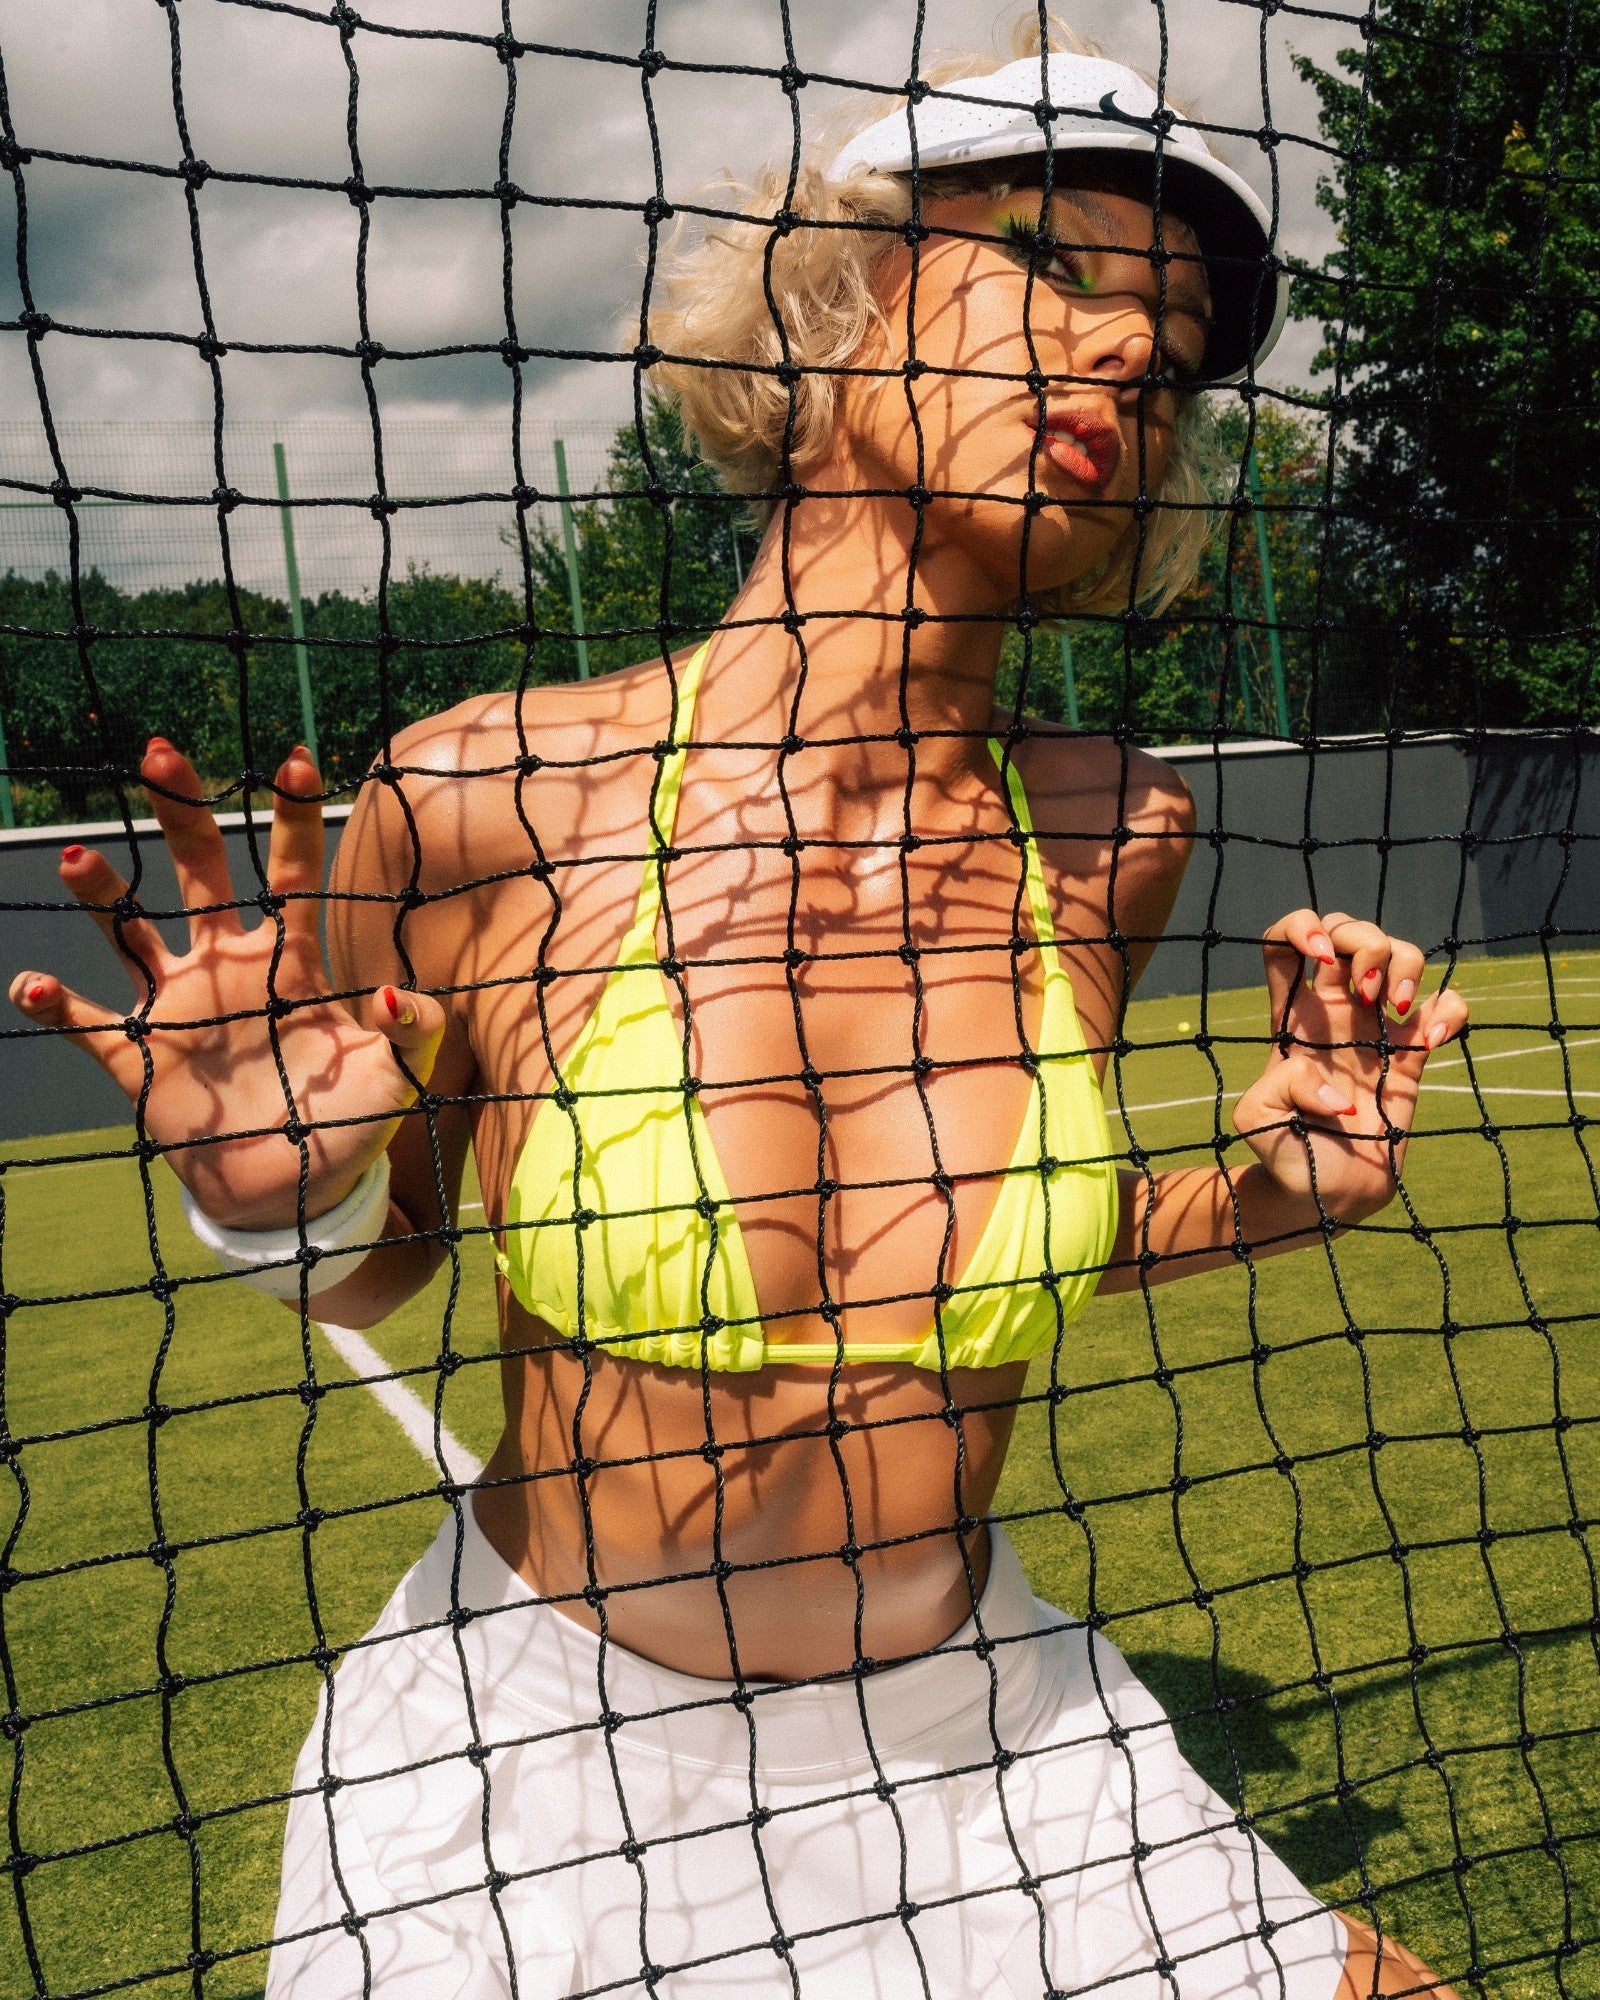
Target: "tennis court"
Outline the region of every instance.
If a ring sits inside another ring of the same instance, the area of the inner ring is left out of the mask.
[[[1458,981],[1475,1007],[1470,1046],[1435,1059],[1405,1174],[1408,1202],[1334,1248],[1162,1289],[1158,1325],[1138,1295],[1096,1302],[1033,1374],[999,1502],[1037,1590],[1079,1613],[1092,1611],[1175,1716],[1188,1754],[1226,1795],[1243,1801],[1301,1879],[1329,1899],[1381,1883],[1381,1916],[1435,1964],[1482,1963],[1497,1995],[1600,1992],[1599,1602],[1586,1527],[1600,1512],[1600,1362],[1593,1331],[1600,1267],[1590,1119],[1600,1117],[1600,953],[1467,962]],[[442,1517],[432,1425],[462,1475],[490,1453],[500,1425],[489,1237],[470,1185],[454,1302],[449,1274],[343,1356],[323,1332],[229,1281],[179,1285],[168,1308],[152,1290],[151,1225],[172,1277],[210,1277],[163,1164],[145,1186],[125,1129],[9,1144],[4,1176],[12,1529],[4,1601],[14,1844],[31,1859],[0,1922],[0,1992],[258,1994],[264,1982],[288,1779],[321,1685],[316,1654],[357,1640]],[[1217,1111],[1260,1065],[1263,993],[1138,1002],[1108,1096],[1155,1167],[1211,1159]]]

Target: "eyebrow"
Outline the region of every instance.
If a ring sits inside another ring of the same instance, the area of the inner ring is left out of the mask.
[[[1174,217],[1168,219],[1194,247],[1175,250],[1173,254],[1181,260],[1167,267],[1167,301],[1176,310],[1189,312],[1209,324],[1212,316],[1210,292],[1197,239],[1189,225]],[[1058,191],[1054,197],[1073,209],[1106,239],[1101,247],[1122,250],[1126,255],[1147,255],[1151,253],[1130,250],[1117,242],[1121,230],[1116,219],[1091,190],[1069,188]]]

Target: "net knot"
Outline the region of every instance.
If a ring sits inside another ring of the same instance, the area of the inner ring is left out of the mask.
[[[75,504],[82,499],[82,492],[63,479],[59,479],[51,483],[49,490],[52,498],[58,506],[65,507]]]
[[[0,137],[0,167],[9,172],[32,162],[32,152],[25,147],[19,145],[9,137]]]
[[[369,503],[369,511],[372,517],[380,522],[392,517],[398,510],[397,503],[383,494],[373,495]],[[382,358],[383,350],[379,343],[363,342],[358,352],[364,361],[375,361]]]
[[[651,196],[644,204],[642,210],[642,218],[647,226],[652,228],[673,217],[676,211],[670,202],[658,196]]]
[[[640,342],[634,347],[634,357],[636,364],[645,369],[653,368],[662,358],[662,350],[652,343]]]
[[[648,80],[657,77],[666,66],[668,59],[661,50],[652,47],[648,47],[640,51],[638,62],[643,77]]]
[[[342,189],[353,206],[361,208],[371,203],[374,198],[372,190],[356,176],[351,175],[342,184]]]
[[[498,350],[504,363],[508,366],[516,366],[532,358],[529,351],[507,335],[498,344]]]
[[[226,357],[229,351],[225,343],[209,332],[199,336],[195,343],[195,349],[201,359],[210,362]]]
[[[198,190],[211,177],[213,170],[205,159],[191,158],[184,160],[179,169],[179,176],[191,191]]]
[[[778,72],[778,80],[786,93],[791,93],[807,86],[809,79],[808,75],[791,62],[786,62]]]

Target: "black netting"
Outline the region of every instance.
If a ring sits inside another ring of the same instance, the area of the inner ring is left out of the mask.
[[[131,152],[44,146],[14,94],[45,44],[17,28],[0,110],[17,245],[0,522],[0,896],[20,1011],[0,1034],[4,1458],[12,1501],[0,1591],[9,1780],[0,1987],[8,1995],[999,1994],[1335,1994],[1348,1918],[1378,1935],[1349,1990],[1580,1995],[1600,1990],[1600,1583],[1595,1576],[1598,952],[1594,732],[1598,19],[1574,0],[1394,0],[1360,14],[1187,0],[1184,46],[1251,27],[1254,115],[1207,120],[1170,56],[1167,0],[1120,23],[1153,77],[1153,109],[1058,103],[1042,6],[1015,115],[1040,136],[1023,169],[923,152],[941,117],[997,115],[986,59],[941,69],[919,0],[868,8],[898,52],[873,78],[806,70],[804,21],[774,0],[777,60],[689,60],[651,0],[627,52],[547,40],[506,0],[497,32],[252,0],[161,0],[145,26],[170,52],[169,137]],[[238,193],[354,218],[350,336],[267,340],[213,301],[215,209]],[[343,171],[269,172],[194,141],[189,38],[249,60],[291,35],[343,65]],[[369,167],[363,77],[401,45],[499,66],[497,168],[463,186]],[[181,325],[55,309],[59,215],[147,181],[181,207],[195,310]],[[368,296],[386,217],[426,203],[496,224],[499,282],[479,338],[396,344]],[[648,132],[649,192],[516,179],[522,136],[598,68],[626,73]],[[753,194],[684,185],[669,164],[671,86],[711,78],[761,97],[778,165]],[[523,279],[561,232],[627,223],[643,260],[628,328],[529,317]],[[153,343],[202,371],[210,421],[118,432],[68,408],[77,357]],[[903,199],[834,201],[821,173],[842,100],[906,118]],[[356,429],[241,418],[237,371],[266,364],[360,382]],[[245,1286],[185,1230],[174,1168],[210,1212],[281,1231],[282,1305]],[[394,1181],[350,1240],[385,1246],[329,1294],[318,1236],[391,1126]],[[1195,132],[1266,200],[1278,251],[1214,222]],[[497,387],[469,424],[418,423],[389,385],[417,371]],[[552,421],[551,382],[628,377],[628,422]],[[1283,271],[1293,275],[1288,343],[1255,370]],[[1073,145],[1086,115],[1125,147]]]

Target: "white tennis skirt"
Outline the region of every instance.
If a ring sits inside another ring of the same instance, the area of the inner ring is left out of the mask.
[[[1115,1980],[1113,2000],[1331,2000],[1342,1970],[1344,1931],[1183,1759],[1164,1714],[1110,1643],[1031,1595],[1011,1543],[993,1527],[990,1577],[977,1614],[930,1657],[820,1684],[713,1682],[675,1673],[599,1639],[538,1599],[479,1531],[469,1504],[401,1583],[370,1635],[342,1664],[297,1764],[267,2000],[507,2000],[597,1993],[679,2000],[766,1996],[819,2000],[1036,2000]],[[805,1570],[794,1575],[796,1617],[804,1617]]]

